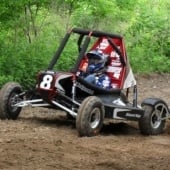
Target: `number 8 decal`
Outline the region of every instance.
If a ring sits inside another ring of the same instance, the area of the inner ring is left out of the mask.
[[[40,84],[40,88],[46,89],[50,89],[52,80],[53,80],[53,77],[50,75],[45,75],[43,78],[42,82]]]

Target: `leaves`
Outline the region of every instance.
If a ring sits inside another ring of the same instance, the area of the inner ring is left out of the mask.
[[[125,36],[127,51],[133,68],[135,72],[170,72],[170,21],[170,1],[168,0],[161,1],[157,0],[152,1],[148,0],[91,0],[87,1],[81,0],[30,0],[19,0],[15,1],[7,0],[1,0],[0,11],[0,86],[9,80],[15,80],[20,82],[25,86],[31,86],[35,80],[35,76],[39,70],[47,68],[49,62],[60,42],[60,41],[67,29],[73,26],[92,29],[97,29],[114,33],[119,33]],[[74,64],[77,51],[74,51],[76,39],[73,39],[64,53],[63,58],[58,64],[57,69],[61,69],[63,70],[70,69]]]

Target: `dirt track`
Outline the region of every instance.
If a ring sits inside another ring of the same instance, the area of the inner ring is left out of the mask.
[[[128,122],[118,123],[112,122],[109,124],[105,124],[100,135],[92,138],[85,137],[81,138],[77,136],[77,132],[75,126],[75,122],[67,120],[64,113],[58,112],[52,110],[32,108],[22,109],[21,115],[18,120],[14,121],[4,120],[0,122],[0,169],[3,170],[60,170],[110,170],[152,170],[150,169],[159,170],[170,170],[170,119],[166,124],[165,132],[158,136],[142,136],[139,131],[138,126],[136,122]],[[170,105],[170,74],[159,75],[154,74],[150,75],[135,75],[138,81],[139,101],[147,97],[159,97],[163,99]]]

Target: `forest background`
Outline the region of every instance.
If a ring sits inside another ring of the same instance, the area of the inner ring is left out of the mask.
[[[92,29],[110,32],[120,34],[124,36],[128,55],[129,56],[131,65],[135,73],[150,73],[154,72],[163,73],[170,73],[170,6],[170,0],[87,0],[89,1],[80,0],[0,0],[0,87],[5,83],[9,81],[16,81],[20,83],[25,87],[29,87],[33,85],[37,74],[40,70],[46,69],[60,42],[68,29],[72,27],[78,27],[88,29]],[[70,55],[73,47],[71,45],[62,60],[59,67],[65,69],[72,64],[72,59]]]

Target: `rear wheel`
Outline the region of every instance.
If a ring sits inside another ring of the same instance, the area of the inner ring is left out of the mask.
[[[147,135],[157,135],[162,133],[165,126],[165,118],[164,120],[161,118],[164,118],[166,113],[165,110],[164,104],[160,103],[158,103],[158,104],[154,106],[148,105],[144,105],[143,108],[145,111],[143,117],[140,119],[139,123],[139,127],[142,134]]]
[[[82,102],[82,103],[78,111],[78,114],[76,120],[76,127],[80,136],[93,136],[97,135],[100,131],[102,127],[104,119],[104,107],[101,101],[98,97],[92,96],[88,97]]]
[[[2,88],[0,92],[0,118],[3,119],[17,119],[18,116],[21,110],[21,108],[13,105],[15,105],[15,104],[19,102],[19,100],[21,100],[22,99],[18,97],[18,93],[19,95],[22,91],[22,89],[20,85],[20,84],[14,82],[10,82],[6,84],[2,87]]]

